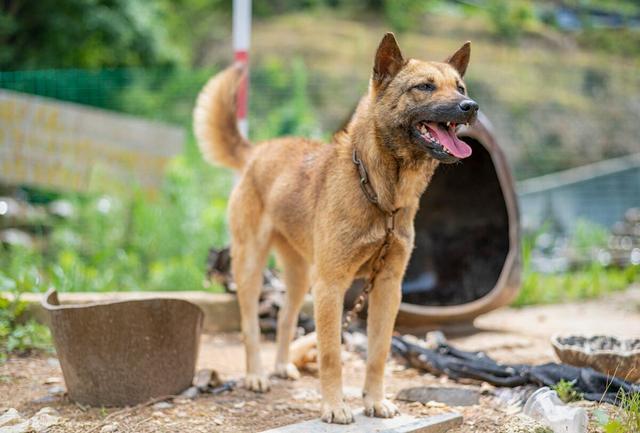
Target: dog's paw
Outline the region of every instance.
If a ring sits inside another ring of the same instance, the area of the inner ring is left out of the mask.
[[[364,406],[365,404],[364,413],[365,415],[371,417],[387,418],[391,418],[400,413],[399,412],[396,406],[388,400],[384,399],[375,401],[372,399],[364,397]]]
[[[277,364],[275,370],[275,375],[281,378],[292,380],[296,380],[300,378],[301,375],[295,365],[291,363],[285,364]]]
[[[322,415],[321,417],[322,421],[329,423],[342,424],[349,424],[355,422],[350,408],[343,402],[336,404],[332,405],[328,404],[323,404]]]
[[[252,391],[261,393],[269,391],[270,387],[270,382],[267,376],[259,374],[247,374],[244,380],[244,385],[247,389]]]

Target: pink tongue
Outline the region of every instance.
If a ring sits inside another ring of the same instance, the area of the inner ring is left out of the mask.
[[[441,145],[447,149],[451,154],[458,158],[465,158],[471,155],[472,151],[471,147],[466,143],[458,138],[455,134],[455,130],[452,128],[445,129],[434,123],[429,123],[428,126],[431,133],[436,135],[437,138]]]

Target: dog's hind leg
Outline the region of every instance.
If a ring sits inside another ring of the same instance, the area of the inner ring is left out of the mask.
[[[296,251],[292,248],[284,238],[276,237],[274,244],[278,259],[283,269],[283,277],[286,288],[284,303],[278,315],[277,340],[277,350],[275,372],[280,377],[297,380],[300,376],[296,367],[289,361],[289,346],[295,332],[299,312],[310,287],[309,266],[305,259]]]

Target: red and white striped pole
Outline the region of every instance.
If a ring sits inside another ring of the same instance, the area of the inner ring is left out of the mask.
[[[233,0],[233,44],[235,61],[244,64],[248,70],[250,40],[251,38],[251,0]],[[248,86],[249,75],[248,72],[240,85],[237,96],[237,116],[239,131],[246,137],[248,137],[248,121],[247,117],[248,111]]]

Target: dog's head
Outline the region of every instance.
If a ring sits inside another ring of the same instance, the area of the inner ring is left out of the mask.
[[[467,96],[467,90],[463,80],[470,58],[470,42],[466,43],[444,62],[430,62],[413,59],[404,60],[393,33],[387,33],[381,41],[376,54],[370,90],[371,98],[369,108],[373,115],[378,134],[383,138],[384,143],[401,156],[410,158],[416,155],[425,154],[444,163],[452,163],[471,155],[471,148],[456,136],[456,130],[460,125],[472,122],[477,116],[478,104]]]

